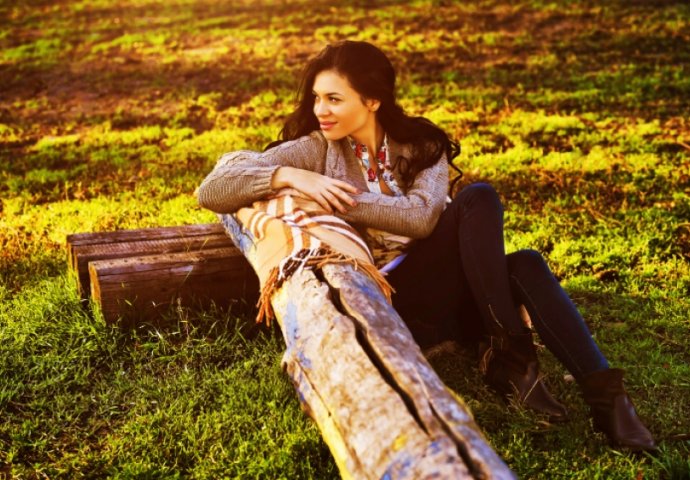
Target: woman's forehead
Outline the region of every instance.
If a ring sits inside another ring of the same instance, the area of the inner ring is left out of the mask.
[[[325,94],[336,93],[345,94],[354,92],[354,90],[351,86],[347,78],[334,70],[324,70],[316,75],[314,82],[313,89],[316,93]]]

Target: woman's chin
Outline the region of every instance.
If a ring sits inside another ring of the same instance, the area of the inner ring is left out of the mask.
[[[321,129],[321,131],[324,136],[327,140],[331,140],[333,141],[343,139],[344,135],[332,130]]]

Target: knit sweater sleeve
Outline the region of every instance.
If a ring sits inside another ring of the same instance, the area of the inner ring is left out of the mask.
[[[244,150],[230,152],[222,155],[213,169],[203,181],[197,191],[199,205],[218,213],[231,213],[273,193],[271,182],[275,170],[282,166],[288,166],[322,172],[327,150],[327,142],[317,131],[309,135],[286,142],[264,152]]]
[[[444,208],[448,192],[448,163],[444,157],[434,165],[425,169],[418,173],[413,183],[404,196],[396,196],[367,192],[354,196],[357,206],[340,215],[344,220],[361,225],[412,238],[423,238],[431,234]]]

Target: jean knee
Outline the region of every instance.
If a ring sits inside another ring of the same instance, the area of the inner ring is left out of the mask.
[[[467,186],[460,191],[455,198],[457,202],[467,207],[478,205],[492,205],[502,210],[503,208],[498,194],[494,188],[490,184],[478,182]]]
[[[526,277],[535,280],[545,275],[552,276],[551,271],[541,253],[533,249],[523,249],[507,255],[508,268],[510,275],[520,278]]]

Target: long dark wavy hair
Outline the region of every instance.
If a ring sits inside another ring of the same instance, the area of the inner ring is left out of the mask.
[[[270,148],[283,142],[301,137],[319,129],[319,123],[313,111],[315,97],[312,90],[316,76],[322,71],[333,70],[347,79],[354,90],[361,94],[362,100],[373,99],[380,101],[380,105],[376,113],[377,119],[388,136],[398,143],[411,145],[410,158],[399,157],[394,161],[401,162],[398,166],[403,181],[408,187],[420,171],[437,163],[445,153],[449,163],[459,174],[455,181],[463,174],[451,161],[460,153],[459,144],[455,142],[440,128],[424,117],[416,117],[408,116],[396,101],[395,94],[396,73],[388,57],[379,49],[370,43],[359,41],[340,41],[326,47],[305,66],[298,91],[298,105],[295,111],[288,116],[277,140],[267,146]]]

